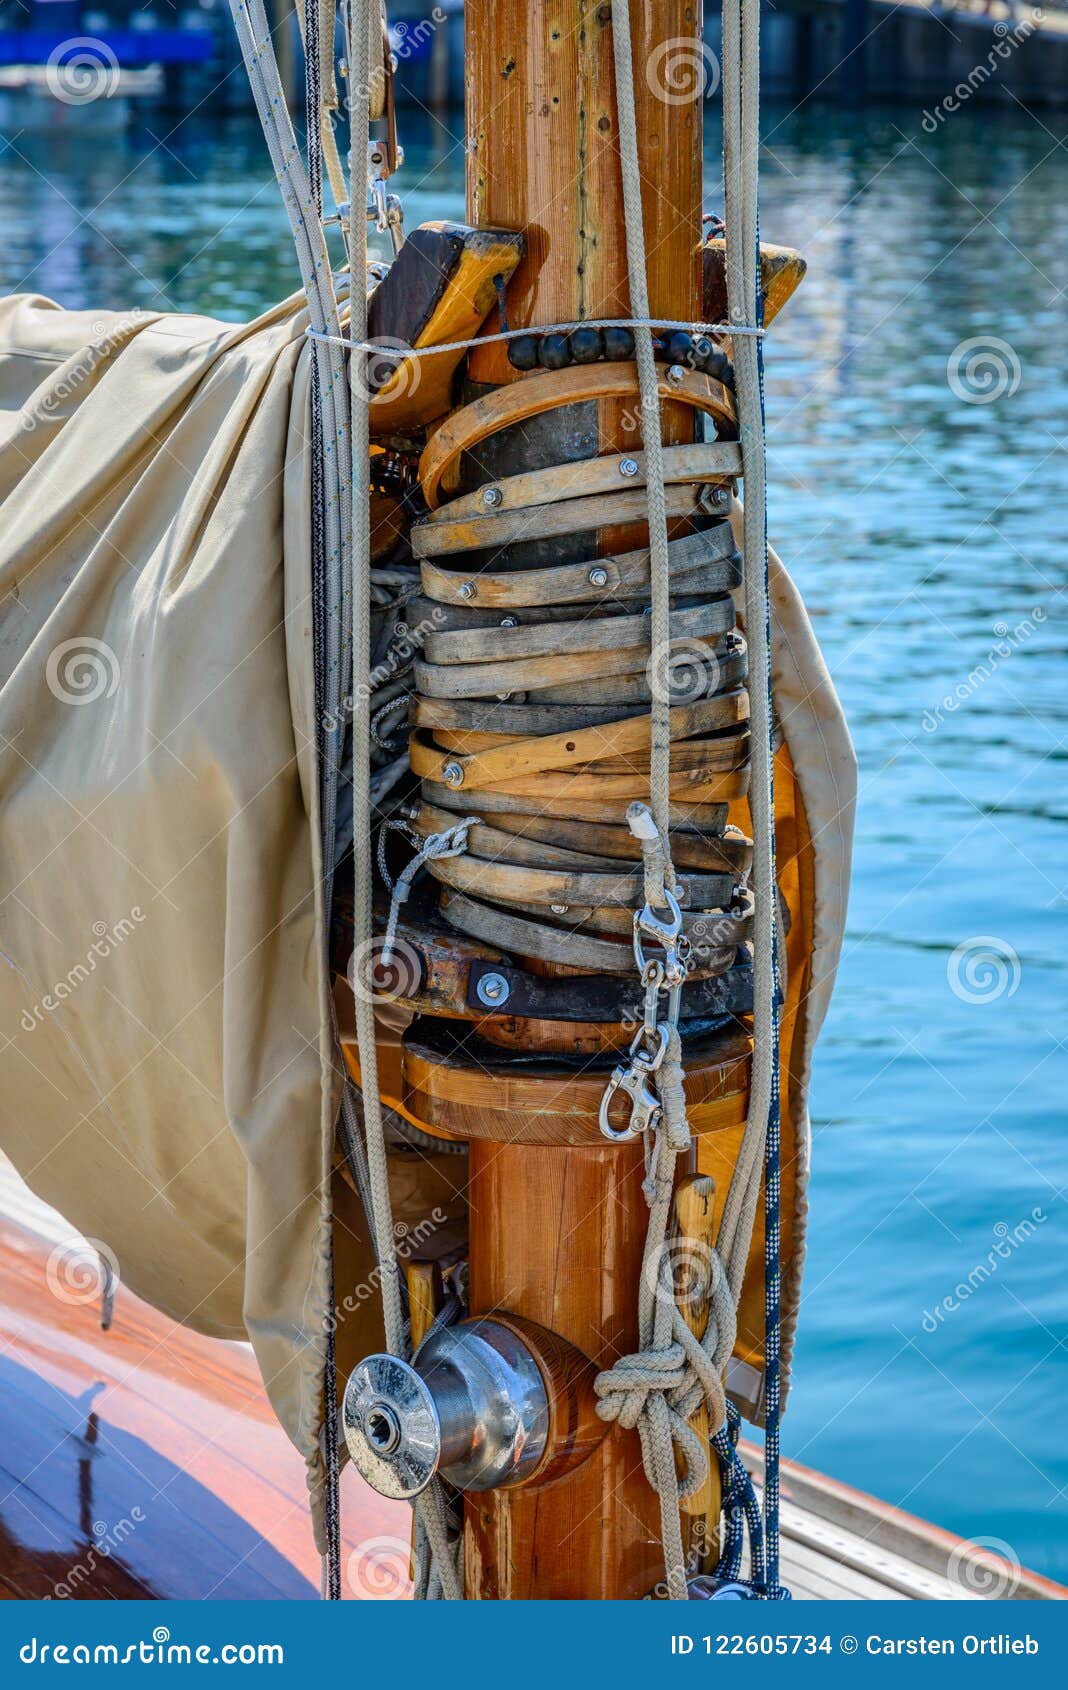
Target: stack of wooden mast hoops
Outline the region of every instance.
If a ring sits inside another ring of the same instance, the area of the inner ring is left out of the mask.
[[[673,594],[671,650],[650,651],[648,548],[595,555],[597,530],[646,533],[643,454],[612,453],[488,480],[478,449],[505,431],[583,401],[636,398],[637,368],[628,362],[540,372],[487,392],[448,416],[431,436],[418,468],[429,517],[411,531],[423,597],[406,612],[425,632],[411,709],[410,760],[422,793],[409,818],[420,842],[472,817],[463,852],[427,862],[437,904],[435,926],[456,934],[467,999],[458,1007],[436,965],[448,951],[413,920],[402,921],[401,937],[420,952],[420,985],[409,996],[418,1018],[404,1039],[405,1102],[415,1119],[456,1136],[563,1143],[599,1143],[598,1112],[607,1074],[642,1022],[632,939],[633,910],[643,902],[640,848],[624,821],[628,803],[648,796],[650,703],[656,688],[670,694],[672,748],[672,849],[691,961],[681,1020],[691,1126],[697,1134],[744,1121],[751,1039],[744,1018],[752,1008],[748,837],[729,817],[747,820],[748,748],[745,644],[736,627],[734,599],[743,568],[727,513],[741,464],[732,394],[712,376],[676,365],[661,371],[660,395],[712,420],[717,438],[664,448]],[[559,541],[577,561],[526,567],[530,539]],[[613,1126],[626,1125],[626,1102],[613,1102]]]

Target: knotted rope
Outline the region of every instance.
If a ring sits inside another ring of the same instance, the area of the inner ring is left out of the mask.
[[[460,855],[467,851],[469,829],[478,823],[479,817],[469,815],[445,831],[427,834],[419,851],[406,865],[392,886],[391,903],[381,955],[382,964],[387,966],[395,948],[396,933],[401,907],[407,900],[416,878],[430,862]]]
[[[703,1397],[718,1458],[728,1477],[731,1529],[737,1525],[742,1489],[727,1423],[723,1380],[736,1335],[736,1306],[746,1268],[766,1152],[766,1375],[768,1386],[766,1581],[759,1532],[751,1531],[753,1593],[778,1596],[778,1332],[779,1319],[778,1022],[777,914],[761,339],[759,333],[737,337],[736,354],[740,432],[747,485],[744,531],[746,628],[749,641],[753,771],[751,804],[757,917],[754,939],[754,1047],[749,1115],[719,1234],[728,1272],[715,1249],[710,1253],[709,1315],[703,1340],[695,1340],[675,1299],[668,1244],[677,1159],[690,1145],[680,1038],[674,1014],[656,1081],[662,1111],[647,1148],[646,1194],[650,1207],[639,1298],[639,1350],[597,1376],[598,1414],[639,1431],[646,1477],[659,1495],[668,1597],[688,1597],[678,1501],[696,1491],[708,1473],[708,1455],[687,1421]],[[729,316],[741,326],[762,327],[757,213],[759,0],[724,0],[724,142]],[[650,331],[635,330],[647,479],[653,651],[670,652],[670,587],[659,398]],[[649,316],[628,0],[612,0],[613,43],[631,309],[638,319]],[[635,805],[627,817],[642,843],[647,909],[664,908],[666,890],[675,886],[669,843],[670,737],[667,689],[652,689],[649,818]],[[676,1450],[684,1466],[681,1480],[676,1471]]]
[[[715,1249],[709,1251],[708,1320],[701,1340],[691,1332],[674,1294],[670,1232],[678,1156],[689,1149],[691,1138],[686,1112],[681,1044],[677,1028],[672,1025],[656,1082],[661,1105],[660,1123],[647,1144],[645,1194],[650,1207],[640,1282],[638,1318],[639,1349],[598,1374],[594,1384],[600,1418],[639,1432],[645,1476],[659,1498],[668,1597],[686,1600],[687,1579],[679,1503],[700,1488],[708,1474],[709,1453],[688,1422],[703,1399],[707,1403],[711,1431],[721,1430],[727,1414],[723,1378],[736,1338],[736,1314],[723,1269]],[[663,906],[665,877],[669,861],[667,842],[645,805],[632,805],[627,818],[641,843],[647,907]],[[676,1469],[676,1451],[682,1464],[681,1478]]]

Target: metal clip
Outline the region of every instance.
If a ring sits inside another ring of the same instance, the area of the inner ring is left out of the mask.
[[[373,220],[377,231],[389,233],[395,256],[404,241],[403,223],[403,210],[399,198],[387,191],[387,184],[395,163],[386,144],[373,140],[368,143],[368,193],[367,214],[368,220]]]
[[[635,911],[633,921],[633,947],[636,964],[640,973],[645,973],[646,959],[642,945],[642,935],[655,940],[667,952],[673,951],[682,932],[682,914],[680,905],[672,892],[665,887],[664,895],[672,920],[666,923],[647,903],[640,911]]]
[[[658,1128],[662,1111],[660,1102],[649,1083],[650,1077],[660,1067],[666,1052],[668,1041],[667,1028],[657,1028],[658,1042],[656,1051],[651,1056],[642,1045],[644,1029],[640,1030],[631,1048],[631,1059],[628,1066],[619,1065],[614,1069],[601,1100],[599,1115],[600,1132],[612,1142],[626,1142]],[[618,1129],[613,1127],[609,1119],[609,1108],[616,1091],[622,1091],[630,1100],[630,1112],[626,1125]]]

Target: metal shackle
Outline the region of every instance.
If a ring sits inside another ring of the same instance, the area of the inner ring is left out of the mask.
[[[530,1476],[542,1460],[549,1436],[550,1404],[544,1380],[532,1353],[509,1327],[490,1319],[473,1319],[430,1334],[410,1364],[388,1354],[373,1354],[359,1363],[348,1379],[341,1409],[347,1448],[360,1474],[379,1495],[409,1500],[422,1492],[437,1472],[460,1490],[482,1491],[515,1484]]]

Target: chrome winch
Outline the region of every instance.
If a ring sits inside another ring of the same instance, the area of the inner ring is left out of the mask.
[[[550,1402],[545,1380],[532,1352],[511,1327],[493,1319],[474,1319],[431,1333],[409,1364],[390,1354],[373,1354],[359,1363],[347,1381],[342,1410],[344,1434],[351,1457],[363,1478],[381,1495],[409,1500],[422,1492],[437,1473],[459,1489],[481,1491],[517,1484],[531,1477],[547,1453],[550,1428]]]

